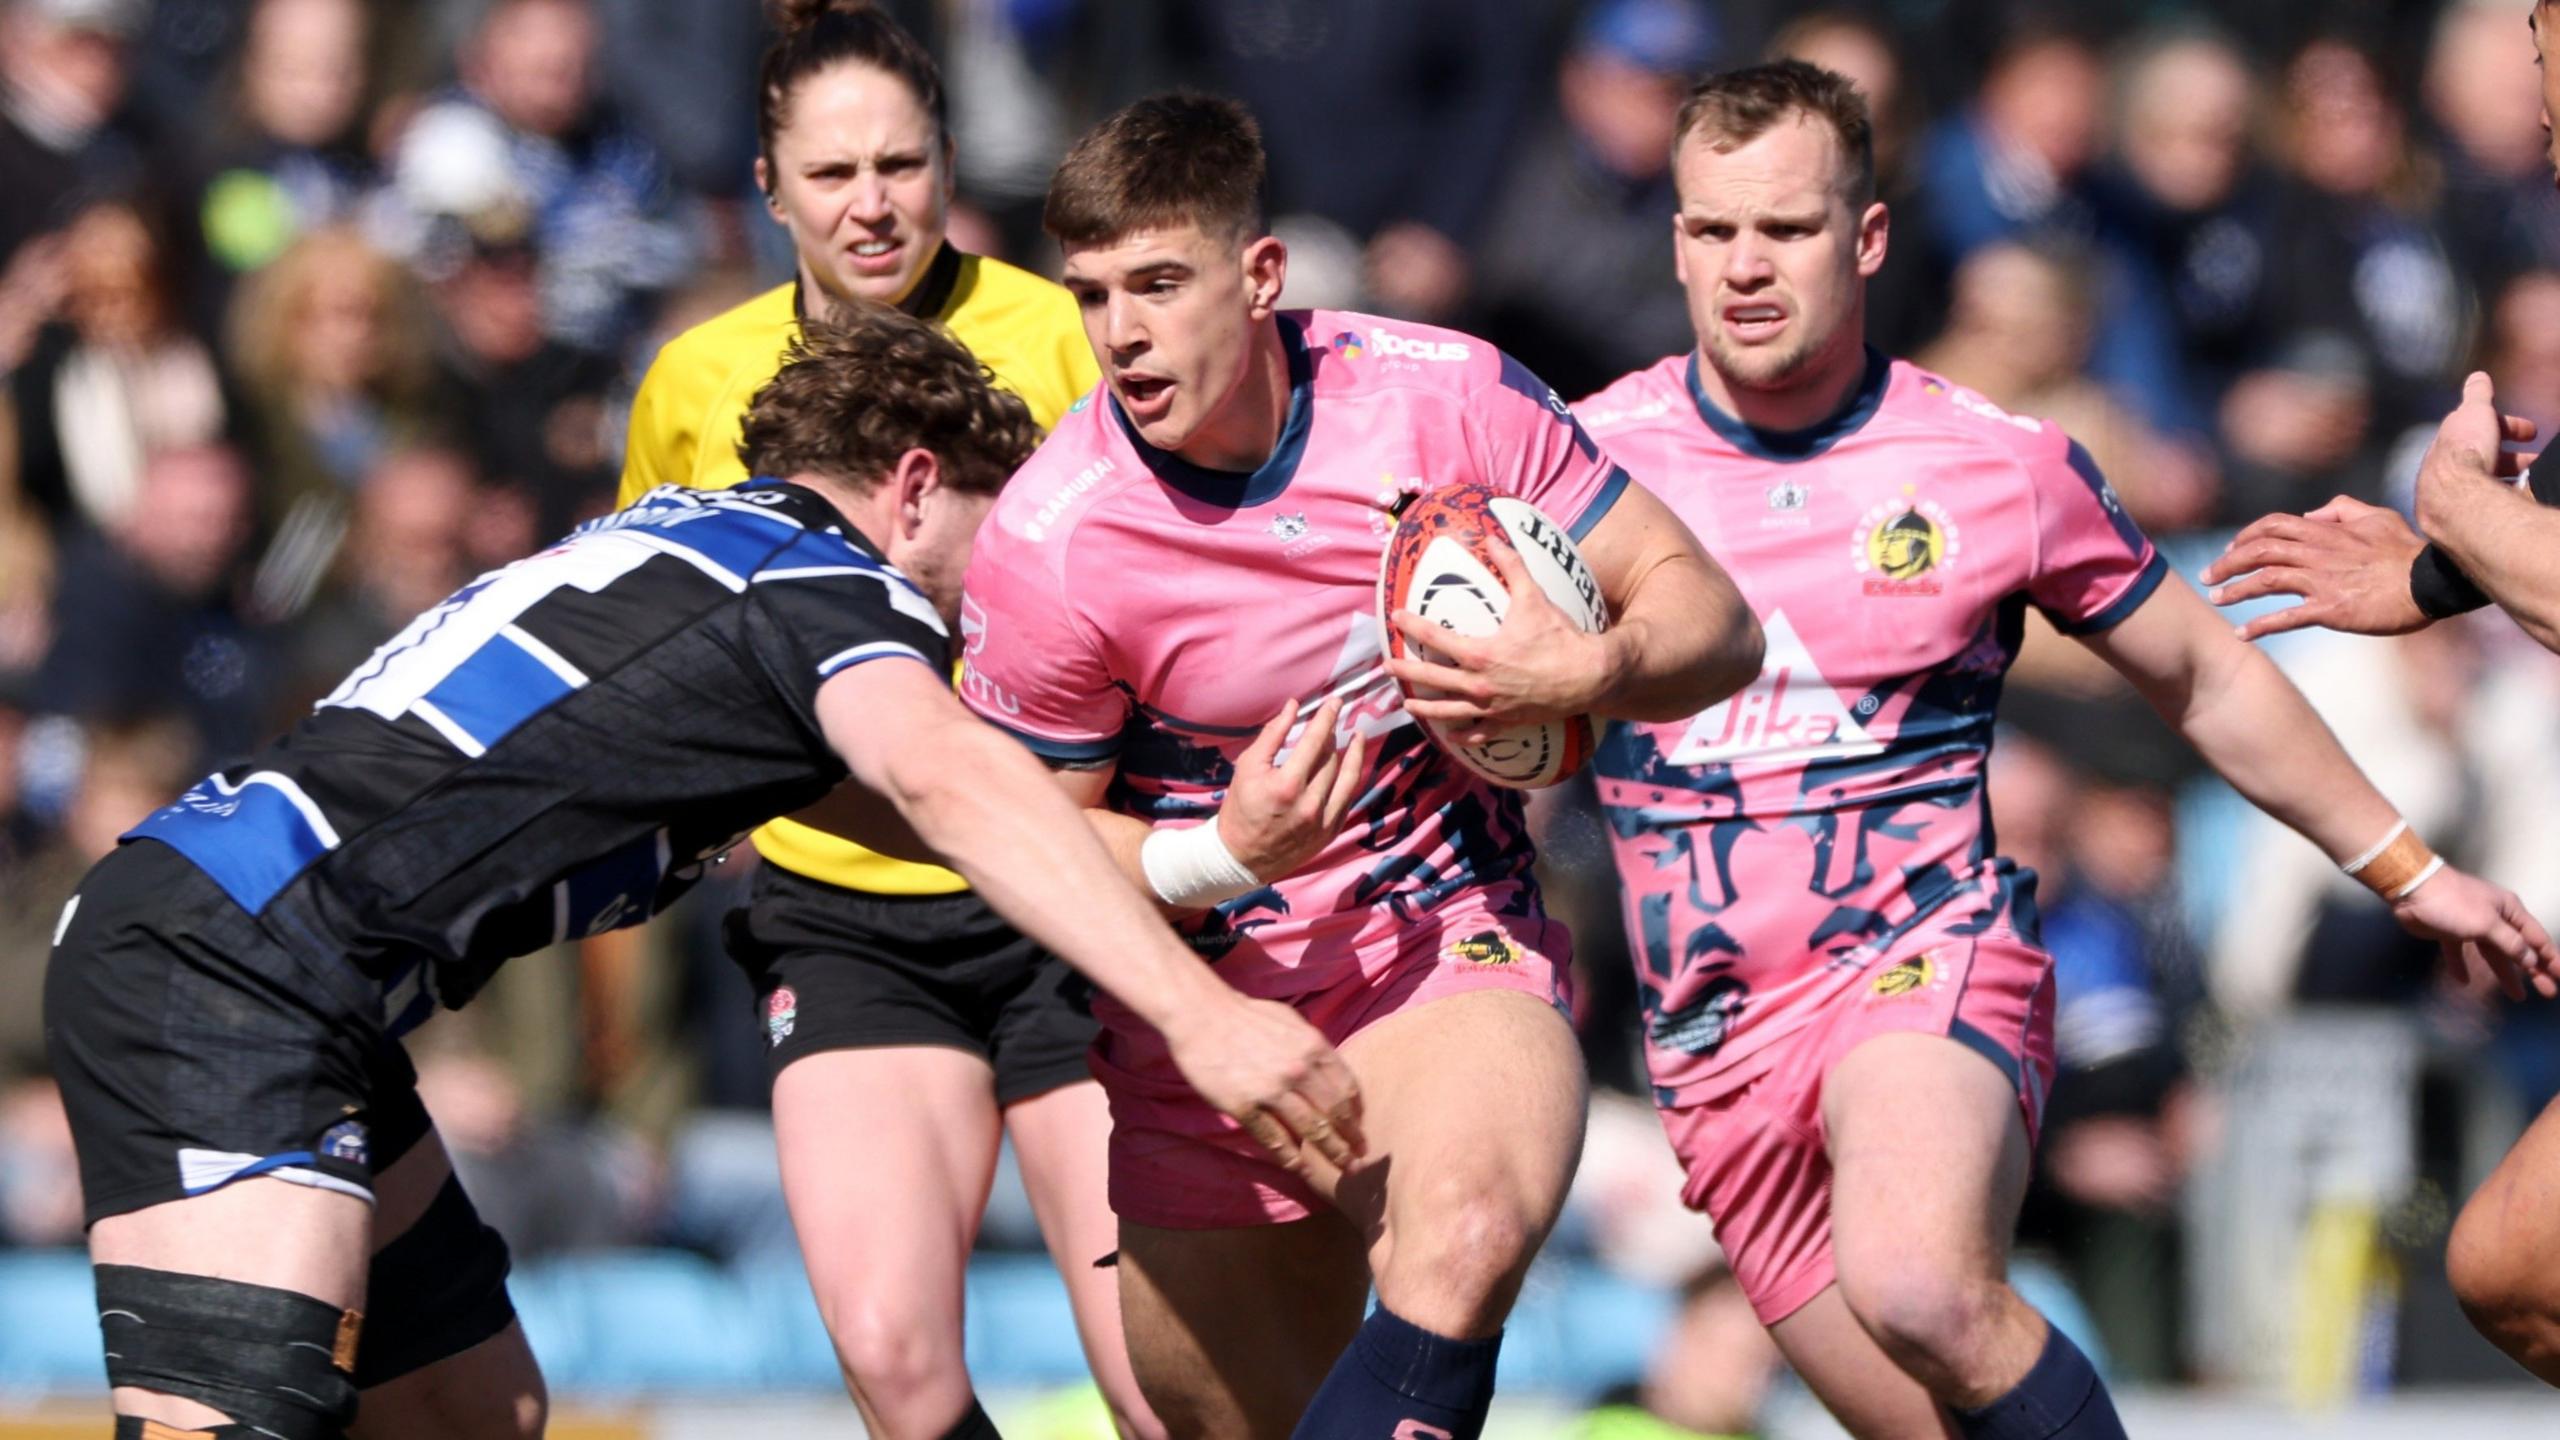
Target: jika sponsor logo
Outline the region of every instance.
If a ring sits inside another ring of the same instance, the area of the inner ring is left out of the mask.
[[[1676,765],[1701,765],[1741,761],[1772,762],[1833,758],[1859,758],[1881,754],[1885,746],[1868,734],[1821,673],[1791,622],[1780,610],[1765,621],[1766,653],[1762,674],[1748,687],[1696,717],[1667,758]]]

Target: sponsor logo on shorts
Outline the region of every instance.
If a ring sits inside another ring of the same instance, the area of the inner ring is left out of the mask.
[[[321,1156],[360,1165],[369,1164],[369,1141],[367,1126],[359,1120],[349,1119],[335,1124],[323,1134],[318,1148]]]
[[[1952,569],[1961,549],[1957,529],[1948,513],[1933,501],[1915,498],[1907,485],[1902,499],[1872,507],[1861,517],[1850,549],[1853,566],[1863,579],[1863,594],[1880,597],[1929,597],[1943,593],[1943,573]]]
[[[795,991],[789,985],[777,988],[767,1000],[765,1010],[765,1026],[768,1036],[769,1048],[776,1047],[793,1034],[796,1027],[797,999]]]
[[[1698,999],[1681,1009],[1654,1015],[1648,1027],[1648,1035],[1656,1046],[1703,1058],[1712,1055],[1726,1041],[1746,1004],[1748,988],[1742,981],[1726,975],[1710,982]]]
[[[1447,953],[1449,958],[1466,963],[1483,966],[1508,966],[1518,962],[1521,954],[1508,937],[1498,930],[1488,930],[1457,940]]]

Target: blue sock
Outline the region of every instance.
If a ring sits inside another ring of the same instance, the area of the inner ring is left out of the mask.
[[[1490,1408],[1501,1336],[1469,1341],[1429,1333],[1379,1306],[1374,1310],[1326,1379],[1293,1432],[1293,1440],[1478,1440]]]
[[[1957,1430],[1968,1440],[2127,1440],[2127,1434],[2105,1387],[2085,1355],[2060,1329],[2048,1325],[2048,1339],[2035,1365],[2014,1389],[1978,1410],[1953,1410]]]

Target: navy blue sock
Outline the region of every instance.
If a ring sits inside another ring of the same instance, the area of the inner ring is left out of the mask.
[[[1462,1341],[1430,1333],[1380,1307],[1374,1310],[1324,1382],[1293,1432],[1293,1440],[1478,1440],[1489,1412],[1501,1337]]]
[[[2127,1440],[2127,1434],[2104,1385],[2086,1357],[2062,1331],[2049,1325],[2046,1344],[2034,1366],[2014,1389],[1978,1410],[1953,1410],[1957,1429],[1968,1440]]]
[[[941,1440],[1001,1440],[1001,1436],[974,1396],[970,1409],[953,1428],[946,1432]]]

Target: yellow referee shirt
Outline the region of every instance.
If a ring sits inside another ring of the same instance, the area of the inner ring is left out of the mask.
[[[694,327],[666,344],[653,361],[634,400],[618,504],[627,506],[652,487],[672,483],[698,488],[727,488],[750,478],[737,453],[742,423],[752,397],[776,372],[799,323],[797,282],[777,288]],[[1062,287],[998,260],[964,254],[946,243],[910,297],[907,308],[941,324],[991,371],[998,385],[1022,398],[1045,431],[1100,378],[1073,301]],[[963,879],[947,869],[895,860],[794,820],[778,819],[756,831],[752,840],[767,859],[795,873],[846,888],[889,894],[948,894],[967,889]]]

